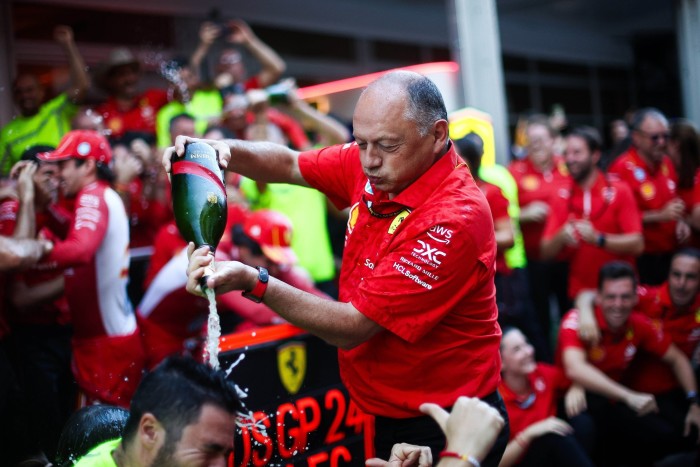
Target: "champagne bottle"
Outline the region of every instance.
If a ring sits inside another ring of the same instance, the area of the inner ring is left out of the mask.
[[[172,163],[171,184],[173,209],[177,227],[186,241],[194,243],[196,247],[208,246],[212,257],[226,228],[227,218],[227,198],[223,173],[218,162],[218,154],[210,145],[200,142],[186,143],[184,157],[174,156]],[[214,271],[209,269],[201,281],[203,286],[206,282],[206,277]]]

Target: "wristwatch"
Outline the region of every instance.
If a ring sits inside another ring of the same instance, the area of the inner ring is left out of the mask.
[[[700,398],[698,397],[698,393],[695,391],[688,391],[686,395],[686,400],[691,404],[693,404],[700,405]]]
[[[606,243],[606,237],[604,233],[599,233],[597,239],[596,243],[598,247],[603,248],[605,247]]]
[[[260,303],[263,301],[263,297],[267,288],[269,279],[269,274],[266,268],[262,267],[257,267],[258,271],[258,278],[257,282],[255,286],[252,290],[247,290],[242,292],[242,296],[256,303]]]

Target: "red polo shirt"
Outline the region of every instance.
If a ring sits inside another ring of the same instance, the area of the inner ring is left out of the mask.
[[[693,187],[689,189],[682,190],[678,189],[678,196],[685,202],[686,208],[685,215],[689,216],[697,205],[700,205],[700,168],[695,172]],[[689,246],[700,248],[700,232],[694,229],[692,229],[691,237],[689,241]]]
[[[622,330],[614,333],[609,330],[601,309],[596,306],[595,311],[596,320],[601,331],[601,340],[598,345],[592,346],[583,343],[578,336],[579,320],[578,310],[571,310],[563,318],[560,329],[557,357],[559,364],[563,364],[562,359],[563,352],[568,348],[577,348],[585,350],[588,362],[600,370],[612,379],[618,382],[622,381],[624,372],[628,368],[640,349],[659,357],[665,354],[671,343],[669,336],[665,335],[662,330],[655,326],[649,318],[637,312],[633,312]]]
[[[494,223],[499,220],[510,219],[508,212],[509,203],[498,186],[492,184],[481,180],[477,180],[477,184],[484,195],[485,196],[491,212]],[[496,269],[498,273],[507,274],[510,270],[507,265],[505,259],[505,250],[498,250],[496,258]]]
[[[465,164],[451,149],[424,174],[392,200],[371,185],[362,171],[357,143],[301,153],[299,163],[302,175],[309,184],[323,192],[340,208],[351,207],[346,232],[346,244],[340,278],[340,302],[350,302],[363,314],[383,327],[382,331],[350,351],[339,350],[341,377],[355,401],[367,413],[394,418],[419,417],[418,405],[430,399],[445,407],[452,405],[458,396],[484,397],[497,389],[500,368],[499,347],[501,332],[497,322],[494,280],[496,246],[490,211],[483,195],[474,182]]]
[[[569,190],[561,190],[554,197],[551,205],[552,210],[547,220],[542,239],[551,240],[568,221],[588,219],[597,231],[609,234],[629,234],[642,232],[641,214],[636,207],[633,196],[628,187],[623,182],[607,180],[599,170],[594,184],[590,189],[585,191],[572,180]],[[577,248],[565,247],[562,255],[570,261],[569,276],[569,295],[572,299],[583,289],[596,289],[598,272],[605,263],[614,260],[622,260],[634,265],[635,261],[633,256],[616,254],[580,239]]]
[[[636,148],[632,147],[620,156],[610,166],[608,172],[617,176],[630,187],[641,212],[660,210],[670,201],[677,197],[676,189],[677,177],[675,169],[670,159],[666,156],[658,167],[649,167],[637,152]],[[645,245],[645,253],[663,253],[672,251],[676,248],[675,221],[647,223],[643,225],[643,230]]]
[[[700,342],[700,293],[691,305],[684,309],[680,309],[673,305],[669,293],[668,282],[656,287],[639,287],[638,294],[640,299],[638,309],[652,320],[655,326],[659,327],[689,359]],[[640,391],[658,394],[677,388],[679,384],[669,365],[651,355],[641,354],[639,359],[635,360],[630,368],[630,373],[627,380],[631,388]]]
[[[525,207],[535,201],[541,201],[551,205],[552,197],[560,191],[568,189],[570,178],[563,159],[555,155],[553,167],[550,171],[540,172],[528,158],[515,161],[508,167],[517,184],[520,208]],[[540,255],[540,245],[546,222],[529,222],[520,224],[526,251],[528,259],[538,259]]]
[[[167,91],[160,89],[150,89],[133,99],[134,104],[131,109],[124,111],[120,110],[116,100],[112,97],[95,109],[97,113],[101,115],[103,119],[105,127],[111,131],[110,138],[120,137],[125,133],[129,131],[137,131],[155,134],[156,130],[155,128],[156,116],[159,109],[165,105],[168,101]]]
[[[527,376],[534,393],[524,398],[516,394],[502,380],[499,387],[499,391],[504,401],[508,413],[510,428],[510,440],[514,438],[525,429],[531,425],[552,416],[556,415],[558,402],[564,390],[569,387],[570,383],[560,368],[544,363],[538,363],[536,369]]]

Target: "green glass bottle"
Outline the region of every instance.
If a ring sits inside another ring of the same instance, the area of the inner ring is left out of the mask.
[[[227,200],[224,177],[223,173],[219,165],[218,154],[210,145],[200,142],[186,144],[184,157],[175,156],[172,162],[171,183],[173,209],[177,227],[185,240],[193,242],[197,248],[207,245],[213,255],[224,232],[227,221]]]

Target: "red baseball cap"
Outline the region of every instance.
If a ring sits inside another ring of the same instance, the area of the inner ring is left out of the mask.
[[[93,159],[107,165],[111,162],[112,154],[110,146],[106,138],[97,132],[90,130],[74,130],[65,134],[61,140],[58,146],[54,151],[45,153],[38,154],[37,157],[41,160],[49,162],[55,162],[65,160],[72,158],[81,159]]]
[[[270,210],[259,210],[251,213],[244,223],[243,227],[244,233],[258,243],[266,257],[278,264],[283,265],[291,265],[297,263],[297,257],[291,247],[292,231],[292,224],[288,217],[278,212]]]

